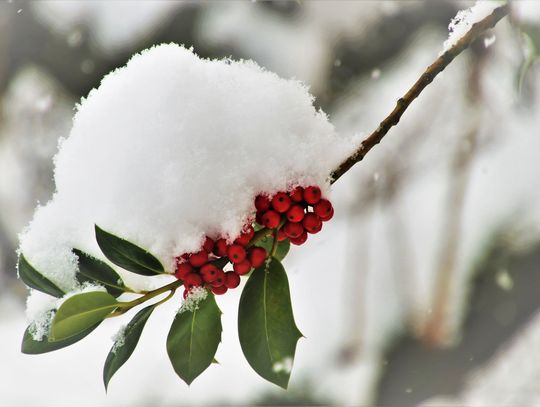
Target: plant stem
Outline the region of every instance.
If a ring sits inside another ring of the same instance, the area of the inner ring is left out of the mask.
[[[353,166],[362,160],[369,151],[382,140],[392,127],[396,125],[407,108],[434,79],[442,71],[463,51],[484,32],[493,27],[504,17],[509,13],[509,5],[504,5],[495,9],[492,13],[480,21],[474,24],[471,28],[456,44],[446,51],[431,64],[403,97],[398,100],[396,105],[392,112],[379,124],[378,128],[362,141],[358,149],[335,169],[330,176],[330,181],[332,184],[336,181]]]

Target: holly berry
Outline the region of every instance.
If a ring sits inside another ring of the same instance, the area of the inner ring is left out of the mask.
[[[304,189],[303,195],[304,201],[311,205],[318,203],[321,198],[321,191],[319,187],[315,186],[310,186]]]
[[[230,245],[227,251],[227,256],[232,263],[234,264],[239,263],[245,260],[246,256],[246,251],[244,247],[240,245],[236,244]]]
[[[208,263],[204,265],[203,265],[200,270],[200,275],[201,275],[204,282],[209,283],[213,282],[217,277],[218,271],[219,270],[214,264]]]
[[[265,249],[261,247],[252,247],[249,251],[248,255],[249,261],[250,262],[252,267],[255,268],[261,267],[264,263],[267,257],[267,253]]]
[[[301,223],[296,223],[288,222],[284,225],[283,229],[288,238],[297,238],[302,235],[303,231],[304,233],[304,228]]]
[[[272,210],[268,210],[270,211],[265,212],[261,219],[262,223],[262,225],[270,229],[274,229],[278,227],[281,219],[279,214]]]
[[[227,241],[224,239],[218,239],[215,243],[213,251],[216,256],[221,257],[226,256],[227,254],[227,247],[228,249]]]
[[[269,199],[267,196],[263,195],[258,195],[255,200],[255,206],[258,212],[259,211],[265,211],[269,209],[271,204]]]
[[[221,295],[225,294],[228,290],[228,288],[224,285],[220,285],[222,286],[213,286],[211,289],[212,292],[217,295]]]
[[[182,264],[178,264],[175,274],[176,279],[184,280],[185,276],[190,273],[193,273],[194,271],[193,267],[188,263],[180,263]]]
[[[253,237],[255,233],[255,232],[252,226],[250,225],[245,231],[241,233],[241,235],[233,242],[236,244],[243,245],[241,246],[246,246],[250,242]]]
[[[301,236],[300,236],[297,238],[291,238],[290,241],[292,244],[297,245],[301,245],[306,242],[306,241],[308,237],[307,233],[304,231]]]
[[[290,207],[286,214],[288,221],[293,222],[301,222],[305,215],[304,210],[304,209],[301,205],[295,204]]]
[[[310,212],[311,213],[307,213],[302,222],[302,224],[305,230],[309,233],[313,234],[317,233],[321,230],[322,226],[322,222],[318,216],[314,213]]]
[[[225,273],[223,270],[219,269],[218,269],[215,280],[209,284],[213,287],[217,287],[222,286],[225,282]]]
[[[299,203],[303,201],[304,197],[303,199],[304,188],[300,186],[298,186],[290,192],[289,195],[292,201]]]
[[[208,260],[208,254],[205,250],[201,250],[201,251],[194,253],[189,257],[189,261],[192,266],[196,267],[200,267],[205,264]]]
[[[318,215],[320,219],[324,221],[328,220],[332,217],[333,213],[333,209],[332,205],[329,201],[325,199],[321,199],[314,207],[314,213]]]
[[[233,268],[235,272],[239,275],[243,275],[248,274],[252,267],[252,265],[249,260],[245,260],[240,262],[233,264]]]
[[[239,286],[240,282],[240,277],[237,273],[233,272],[226,272],[225,275],[225,282],[224,286],[229,289],[233,289]]]
[[[291,205],[291,200],[289,196],[285,193],[283,192],[278,192],[272,199],[271,203],[274,210],[278,212],[279,213],[283,213],[287,211],[290,207]]]
[[[203,245],[203,249],[208,253],[211,253],[214,247],[214,241],[210,238],[208,237],[207,236]]]
[[[184,278],[184,287],[188,290],[190,290],[195,287],[200,286],[201,286],[203,282],[201,277],[199,274],[193,273],[188,273]]]
[[[288,238],[288,237],[282,227],[278,232],[277,238],[279,242],[283,241]]]

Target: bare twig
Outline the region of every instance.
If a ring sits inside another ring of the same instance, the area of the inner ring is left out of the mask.
[[[453,60],[457,56],[482,34],[489,29],[495,26],[499,20],[506,16],[509,12],[509,5],[504,5],[497,8],[488,16],[473,25],[467,34],[464,35],[457,43],[444,53],[427,68],[421,76],[403,97],[399,99],[393,111],[380,123],[379,127],[364,140],[356,151],[335,169],[331,175],[331,184],[336,181],[355,164],[363,159],[372,148],[379,143],[392,127],[396,125],[407,108],[434,79],[437,75],[445,69]]]

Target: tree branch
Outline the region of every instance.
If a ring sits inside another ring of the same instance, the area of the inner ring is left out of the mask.
[[[474,24],[471,28],[456,44],[446,51],[429,66],[420,77],[402,98],[398,99],[396,106],[390,114],[380,123],[379,127],[366,138],[355,152],[343,162],[331,173],[331,181],[332,185],[336,181],[353,166],[364,158],[367,153],[376,145],[379,143],[392,127],[396,125],[407,108],[434,79],[442,71],[464,50],[483,33],[494,26],[504,17],[509,13],[509,5],[504,5],[495,9],[491,14],[480,21]]]

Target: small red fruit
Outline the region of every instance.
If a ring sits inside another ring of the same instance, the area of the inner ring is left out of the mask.
[[[235,272],[239,275],[244,275],[248,273],[251,269],[252,266],[249,260],[244,260],[244,261],[237,263],[233,264],[233,268]]]
[[[263,216],[265,212],[261,211],[257,211],[256,214],[256,219],[255,217],[256,223],[258,223],[259,225],[263,225],[262,216]]]
[[[224,286],[228,288],[228,289],[232,289],[237,288],[240,283],[240,278],[238,274],[234,272],[229,272],[225,273],[225,282]]]
[[[288,237],[282,227],[278,232],[277,238],[279,242],[283,241],[288,238]]]
[[[228,249],[227,241],[224,239],[218,239],[215,243],[213,251],[216,256],[221,257],[226,256],[227,254],[227,247]]]
[[[194,253],[189,257],[189,261],[192,266],[196,267],[200,267],[205,264],[208,260],[208,254],[205,250],[201,250],[201,251]]]
[[[208,237],[207,236],[203,245],[203,248],[206,252],[211,253],[214,247],[214,241],[210,238]]]
[[[250,224],[246,230],[242,232],[240,236],[233,242],[236,244],[240,244],[238,245],[246,246],[250,242],[253,237],[255,233],[255,232],[252,226]]]
[[[236,244],[230,245],[227,251],[227,257],[229,257],[229,259],[233,264],[238,263],[239,263],[245,260],[246,256],[246,251],[244,247],[240,245]]]
[[[333,208],[331,202],[325,199],[321,199],[314,207],[314,213],[318,215],[319,216],[321,220],[327,220],[331,218],[333,214]]]
[[[266,259],[267,255],[267,253],[265,249],[261,247],[252,247],[249,251],[248,255],[249,261],[250,262],[252,267],[255,268],[261,267],[264,263]]]
[[[308,237],[307,233],[304,231],[300,237],[296,238],[291,238],[290,241],[292,244],[297,245],[301,245],[306,242],[306,241]]]
[[[204,282],[209,283],[213,282],[216,279],[217,275],[219,269],[213,264],[209,263],[208,263],[204,265],[203,265],[200,270],[200,275],[201,275]]]
[[[216,279],[211,283],[210,283],[212,287],[217,287],[222,286],[225,282],[225,274],[223,270],[222,269],[218,269],[216,276]]]
[[[294,223],[288,222],[284,225],[283,229],[288,238],[289,237],[291,239],[300,237],[304,231],[304,226],[303,228],[302,223]]]
[[[291,222],[301,222],[305,215],[304,209],[301,205],[295,204],[290,207],[286,214],[287,219]]]
[[[221,295],[225,294],[228,290],[228,288],[224,285],[220,285],[222,286],[213,286],[211,289],[213,293],[217,295]]]
[[[273,229],[278,227],[281,219],[279,214],[272,210],[268,210],[270,211],[265,212],[261,219],[262,223],[262,225],[270,229]]]
[[[324,216],[319,216],[322,221],[325,222],[329,220],[333,217],[334,213],[334,209],[332,208],[330,212],[330,213],[323,217]]]
[[[265,211],[269,209],[270,207],[270,201],[268,197],[264,195],[258,195],[255,200],[255,206],[258,212],[259,211]]]
[[[184,286],[186,290],[190,290],[194,287],[196,287],[202,285],[202,279],[200,275],[195,273],[188,273],[184,278]]]
[[[291,200],[287,194],[283,192],[278,192],[272,199],[271,203],[274,210],[280,213],[284,213],[285,212],[290,208],[291,204]]]
[[[183,263],[178,265],[175,274],[176,279],[184,280],[185,276],[190,273],[193,273],[194,271],[193,267],[188,263]]]
[[[310,212],[311,213],[306,214],[302,223],[303,226],[307,232],[313,234],[317,233],[321,230],[322,226],[322,222],[318,216],[314,213]]]
[[[304,188],[300,186],[298,186],[290,192],[289,195],[292,201],[299,203],[303,201],[304,197],[303,199]]]
[[[308,203],[308,204],[313,205],[319,202],[321,198],[321,191],[319,187],[315,186],[310,186],[306,188],[305,189],[303,195],[304,200]]]

